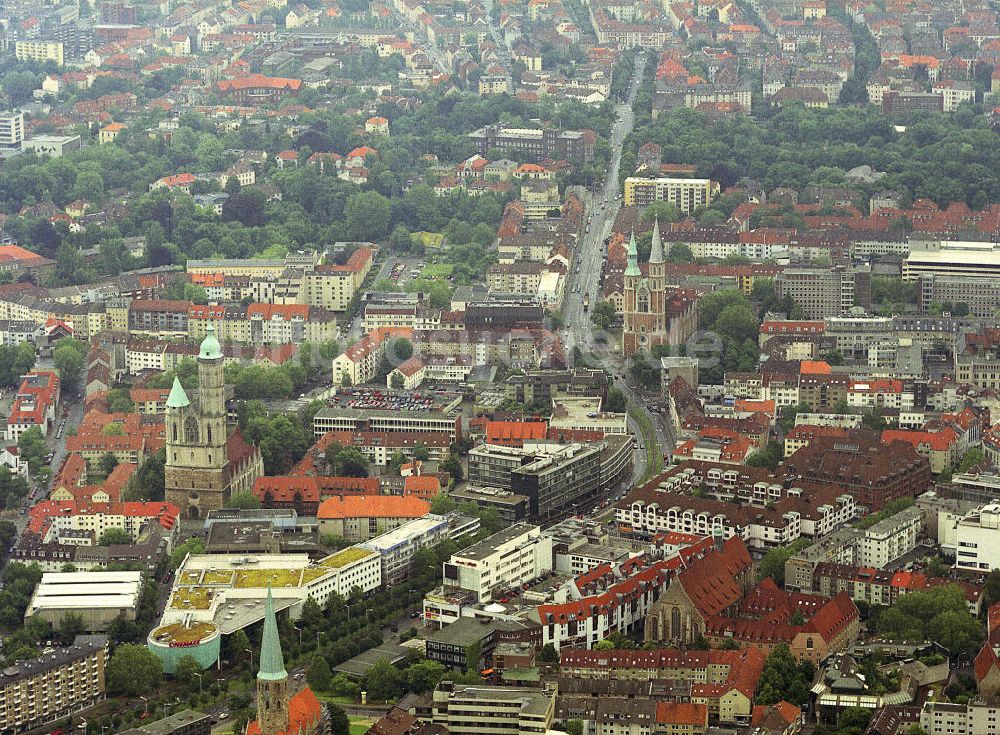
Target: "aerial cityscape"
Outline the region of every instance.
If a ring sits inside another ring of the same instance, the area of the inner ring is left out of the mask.
[[[1000,735],[1000,3],[983,0],[2,0],[0,13],[0,735]]]

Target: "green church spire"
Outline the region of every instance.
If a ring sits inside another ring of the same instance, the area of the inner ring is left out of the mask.
[[[264,625],[262,639],[260,659],[260,666],[257,678],[270,681],[287,679],[287,673],[284,666],[274,607],[273,599],[269,584],[265,606]]]
[[[638,255],[637,246],[633,230],[631,233],[628,248],[628,257],[627,266],[624,275],[627,276],[641,276],[641,272],[639,268],[637,259]]]
[[[179,379],[175,375],[173,384],[166,403],[167,408],[182,408],[190,405],[190,401]]]

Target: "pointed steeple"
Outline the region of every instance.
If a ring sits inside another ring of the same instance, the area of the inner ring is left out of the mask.
[[[284,666],[274,607],[273,599],[269,584],[266,599],[263,631],[260,658],[260,668],[257,676],[258,680],[266,680],[273,681],[287,679],[287,673]]]
[[[173,384],[166,403],[167,408],[183,408],[190,405],[190,401],[178,377],[175,376]]]
[[[649,260],[650,263],[664,263],[665,259],[664,254],[657,217],[654,221],[654,226],[652,236],[651,252]]]
[[[627,265],[624,276],[641,276],[641,272],[638,266],[638,255],[636,242],[634,234],[634,230],[632,230],[630,237],[628,248],[628,258]]]

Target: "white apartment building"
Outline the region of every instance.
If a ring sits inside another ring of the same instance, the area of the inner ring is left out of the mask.
[[[688,213],[700,206],[708,205],[720,190],[719,182],[701,178],[651,178],[630,177],[625,180],[623,198],[625,206],[644,206],[656,201],[666,201],[674,203],[682,212]]]
[[[20,148],[24,137],[24,113],[19,111],[7,112],[0,114],[0,148]]]
[[[881,568],[915,548],[924,528],[925,514],[922,508],[914,506],[889,517],[864,530],[859,535],[857,547],[857,563],[862,566]]]
[[[442,566],[445,585],[470,591],[481,601],[488,600],[493,591],[519,586],[553,570],[552,539],[542,534],[538,526],[525,523],[518,523],[452,555]]]
[[[992,702],[976,697],[967,704],[954,704],[942,702],[926,701],[920,715],[920,728],[929,735],[997,735],[1000,731],[1000,703]]]
[[[970,513],[957,522],[955,529],[956,556],[955,569],[979,572],[1000,568],[1000,503],[989,503]]]

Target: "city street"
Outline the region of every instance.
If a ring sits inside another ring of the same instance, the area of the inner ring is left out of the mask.
[[[588,313],[583,308],[583,297],[588,294],[592,305],[598,301],[605,239],[610,236],[612,227],[619,208],[619,172],[623,144],[634,123],[633,105],[640,85],[646,61],[641,54],[637,59],[633,80],[629,88],[628,101],[617,106],[617,119],[612,128],[610,143],[612,156],[603,186],[592,195],[588,208],[589,224],[580,242],[577,256],[570,270],[562,312],[565,323],[565,345],[568,354],[577,346],[584,351],[590,350],[593,345],[592,325]]]

